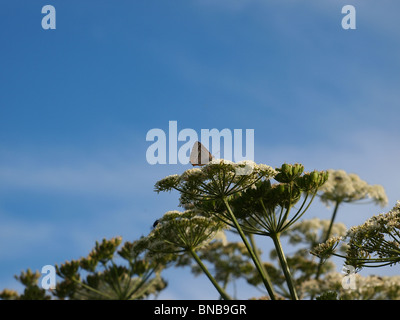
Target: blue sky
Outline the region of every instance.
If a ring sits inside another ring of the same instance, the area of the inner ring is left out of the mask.
[[[338,220],[349,226],[361,223],[373,214],[388,211],[400,197],[399,149],[400,81],[400,27],[398,21],[400,5],[397,1],[348,0],[270,1],[253,0],[83,1],[2,1],[0,20],[0,288],[19,288],[12,276],[27,268],[40,269],[43,265],[59,263],[86,255],[98,239],[120,235],[127,241],[148,233],[154,220],[177,205],[178,194],[154,194],[154,182],[166,175],[183,172],[187,165],[151,165],[146,162],[147,132],[155,127],[168,131],[168,121],[178,120],[178,129],[255,129],[255,161],[275,166],[285,163],[302,162],[308,170],[334,168],[356,173],[371,184],[383,184],[390,200],[387,207],[348,205],[339,212]],[[187,270],[168,270],[169,287],[161,297],[176,299],[213,298],[216,294],[204,278],[194,278]],[[343,30],[341,7],[353,4],[357,11],[357,30]],[[56,30],[43,30],[41,7],[51,3],[56,9]],[[329,218],[331,212],[316,202],[306,215]],[[243,284],[237,295],[246,299],[252,292]],[[269,241],[261,240],[260,245],[267,250]],[[382,269],[382,273],[393,274],[393,269]],[[193,280],[197,291],[186,285]]]

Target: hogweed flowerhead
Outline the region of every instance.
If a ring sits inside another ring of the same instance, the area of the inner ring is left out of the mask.
[[[317,256],[323,260],[325,260],[332,256],[335,252],[336,249],[343,237],[339,236],[335,236],[330,238],[325,242],[317,245],[310,253],[316,256]]]
[[[333,254],[345,258],[345,263],[354,267],[359,270],[364,267],[382,266],[387,265],[392,265],[400,262],[400,201],[398,201],[394,208],[387,213],[380,214],[372,217],[362,224],[349,229],[343,238],[334,237],[329,239],[324,243],[318,245],[311,253],[321,257],[326,257]],[[346,243],[347,247],[345,256],[334,253],[339,241]]]
[[[165,191],[170,191],[178,186],[180,182],[180,178],[182,178],[177,174],[173,174],[175,175],[170,175],[158,181],[155,186],[155,190],[156,192]]]
[[[263,164],[259,165],[251,161],[235,163],[222,159],[214,159],[206,165],[199,168],[195,168],[187,170],[181,175],[171,175],[159,181],[155,184],[155,192],[168,191],[175,189],[181,192],[181,204],[188,204],[194,201],[220,199],[241,191],[252,186],[253,184],[262,179],[269,179],[275,176],[277,172],[271,167]],[[243,174],[242,170],[251,167],[251,170],[248,170],[249,174]]]
[[[48,300],[52,298],[48,295],[47,295],[45,290],[42,285],[39,285],[39,280],[42,274],[38,271],[34,272],[30,269],[25,270],[27,271],[22,271],[18,277],[16,274],[15,279],[19,281],[25,288],[22,293],[18,293],[17,291],[5,289],[0,292],[0,299],[3,300]]]
[[[400,201],[397,201],[397,204],[387,213],[380,214],[369,218],[366,222],[361,225],[353,227],[349,230],[346,237],[349,247],[346,254],[346,260],[348,264],[354,265],[360,268],[364,266],[391,265],[400,262]]]
[[[400,300],[400,276],[382,276],[369,275],[364,277],[357,273],[353,274],[356,289],[344,288],[342,284],[344,277],[343,273],[336,272],[332,272],[325,275],[325,277],[317,280],[312,279],[302,282],[299,289],[301,295],[305,298],[320,295],[324,293],[331,292],[337,293],[340,300]]]
[[[34,272],[30,269],[27,269],[27,271],[22,271],[20,275],[19,276],[15,276],[16,279],[26,286],[31,286],[37,284],[38,280],[40,279],[41,275],[38,270]]]
[[[320,187],[320,195],[321,201],[327,205],[344,202],[353,202],[365,199],[369,199],[383,207],[388,204],[388,200],[384,188],[380,185],[370,185],[355,174],[349,174],[342,170],[338,170],[328,169],[329,176],[327,182]]]
[[[298,221],[308,208],[316,194],[319,188],[326,180],[328,176],[325,171],[304,172],[304,167],[299,164],[283,164],[281,168],[275,169],[278,173],[274,178],[278,183],[273,183],[269,180],[261,180],[256,182],[252,187],[245,190],[232,196],[230,200],[231,206],[242,227],[246,232],[264,235],[268,235],[280,233],[287,229],[297,221]],[[223,212],[218,212],[225,220],[229,220],[229,215]],[[296,204],[296,209],[292,210],[295,206]],[[303,201],[299,200],[303,197]]]
[[[120,250],[117,250],[122,242],[122,237],[116,237],[109,239],[104,239],[100,242],[96,241],[96,245],[89,255],[78,260],[68,261],[56,267],[57,274],[64,280],[57,284],[54,295],[62,299],[68,298],[73,299],[140,299],[156,293],[165,287],[164,280],[160,277],[160,273],[164,266],[157,261],[153,261],[148,254],[146,247],[140,240],[133,242],[125,242]],[[116,253],[121,258],[125,260],[120,264],[116,264],[115,259]]]
[[[200,169],[189,169],[179,176],[170,176],[156,183],[155,188],[157,192],[175,189],[181,193],[180,205],[187,209],[195,210],[202,219],[217,219],[223,225],[227,225],[237,230],[271,298],[275,299],[275,294],[269,277],[256,255],[256,252],[247,239],[245,233],[272,236],[275,244],[281,249],[279,234],[288,228],[300,218],[308,208],[315,196],[319,187],[325,182],[328,176],[326,172],[320,171],[304,172],[304,167],[300,164],[285,164],[275,170],[269,166],[246,162],[236,164],[227,160],[214,159]],[[153,230],[153,234],[159,233],[149,250],[155,251],[174,252],[174,246],[183,251],[190,251],[193,255],[193,249],[198,245],[189,239],[195,239],[184,232],[195,228],[186,226],[178,229],[172,224],[168,227],[168,231],[175,229],[174,234],[163,233],[159,231],[164,223],[160,220]],[[282,250],[279,250],[280,263],[284,265],[285,277],[288,283],[290,294],[293,299],[297,299],[292,279]],[[300,199],[304,194],[304,200],[289,219],[289,212]],[[277,183],[272,185],[269,180],[275,177]],[[242,174],[246,168],[252,168],[246,174]]]
[[[121,243],[122,241],[122,237],[113,237],[115,238],[107,239],[103,239],[101,243],[100,244],[97,240],[95,245],[94,254],[100,262],[106,262],[112,259],[112,258],[118,247]]]
[[[8,289],[4,289],[4,290],[0,292],[0,299],[5,300],[17,300],[19,297],[19,295],[17,291]]]
[[[164,214],[164,215],[156,226],[150,233],[146,239],[147,247],[150,251],[156,254],[164,254],[184,252],[192,250],[196,250],[208,244],[211,240],[215,238],[225,225],[219,220],[215,218],[202,216],[193,210],[187,210],[183,212],[177,211],[170,211]]]

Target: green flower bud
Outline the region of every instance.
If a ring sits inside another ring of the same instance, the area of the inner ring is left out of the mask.
[[[311,180],[314,184],[318,184],[319,180],[319,173],[316,171],[312,171],[314,172],[311,172],[310,176]]]
[[[293,181],[301,175],[304,169],[304,166],[300,164],[296,164],[292,165],[284,163],[281,167],[282,168],[278,168],[275,170],[279,173],[275,176],[275,180],[279,182],[285,183],[289,183]]]
[[[316,171],[314,170],[313,172],[309,173],[305,173],[303,176],[296,179],[296,185],[304,191],[306,192],[310,192],[315,191],[326,181],[327,177],[327,172],[321,171],[322,172]]]
[[[293,167],[293,174],[296,176],[300,176],[303,172],[304,170],[304,166],[300,164],[295,164]]]

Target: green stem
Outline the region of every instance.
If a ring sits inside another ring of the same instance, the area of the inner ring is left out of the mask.
[[[249,234],[248,238],[249,236],[250,243],[255,255],[261,266],[264,273],[265,274],[267,274],[267,269],[266,271],[265,267],[262,262],[261,258],[259,254],[259,251],[255,242],[254,236],[253,234]]]
[[[210,273],[207,268],[202,262],[201,260],[193,249],[190,249],[189,252],[198,264],[202,270],[207,276],[219,293],[224,300],[231,300],[231,297],[226,293],[224,289],[223,290],[215,279]]]
[[[280,240],[280,235],[281,234],[277,233],[275,234],[271,234],[271,238],[272,238],[277,252],[281,267],[284,273],[284,274],[289,290],[292,300],[298,300],[297,291],[296,293],[295,287],[291,273],[285,256],[282,247]]]
[[[338,209],[339,205],[340,205],[340,201],[337,201],[335,205],[335,206],[331,219],[330,224],[327,231],[324,242],[325,242],[330,238],[331,232],[334,222]]]
[[[330,237],[332,229],[336,216],[338,209],[339,206],[341,202],[340,201],[336,201],[335,207],[331,218],[330,224],[329,226],[323,242],[326,242]],[[323,262],[323,259],[320,258],[315,279],[318,280],[321,274],[321,270]]]
[[[250,255],[255,265],[269,294],[271,299],[274,300],[276,299],[274,290],[273,289],[272,284],[267,273],[265,273],[260,263],[250,245],[233,212],[232,211],[226,198],[224,196],[223,201],[238,232]]]
[[[99,295],[107,298],[108,299],[114,299],[111,296],[96,289],[87,285],[81,281],[73,278],[68,278],[71,280],[89,291],[91,291]]]
[[[142,279],[140,283],[136,286],[128,291],[126,295],[127,299],[133,300],[132,296],[134,296],[148,280],[154,272],[156,268],[153,268],[146,276],[142,276]],[[131,280],[131,275],[130,278]],[[138,296],[137,294],[136,296]],[[129,290],[129,287],[128,288]]]

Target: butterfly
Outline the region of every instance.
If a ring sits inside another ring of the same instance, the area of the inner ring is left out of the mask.
[[[190,163],[194,166],[202,166],[208,164],[213,158],[212,154],[208,151],[206,147],[198,141],[196,141],[193,146],[190,156]]]

